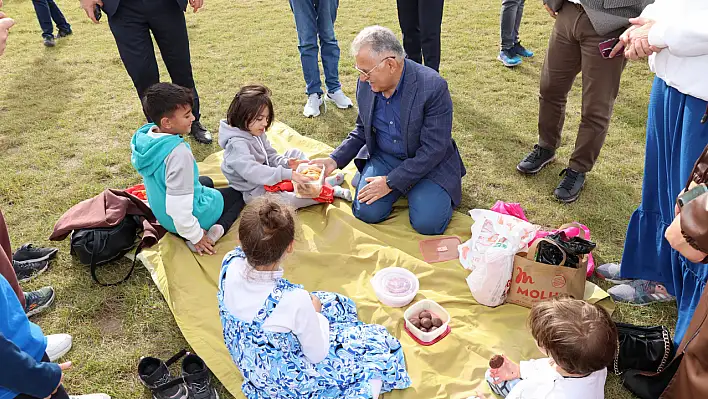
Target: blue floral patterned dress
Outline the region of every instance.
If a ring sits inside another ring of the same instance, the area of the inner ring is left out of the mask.
[[[330,348],[327,357],[316,365],[306,359],[296,336],[293,332],[282,333],[263,330],[262,325],[276,307],[285,292],[303,287],[281,278],[276,280],[276,286],[252,322],[247,322],[234,317],[224,306],[224,280],[230,263],[237,258],[245,259],[245,255],[239,247],[224,257],[219,283],[218,301],[226,346],[243,376],[242,392],[249,399],[295,399],[312,398],[367,399],[372,397],[369,380],[382,380],[381,393],[409,387],[411,382],[406,369],[403,351],[399,341],[380,325],[365,324],[358,320],[355,303],[350,299],[336,293],[322,292],[313,292],[322,302],[321,314],[330,321]]]

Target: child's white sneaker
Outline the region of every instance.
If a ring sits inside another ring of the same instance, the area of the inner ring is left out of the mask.
[[[334,102],[338,108],[343,109],[347,109],[353,107],[353,103],[352,103],[351,99],[346,96],[341,89],[340,89],[332,93],[327,93],[325,100]]]
[[[103,393],[95,393],[97,394],[76,395],[69,395],[69,399],[110,399],[112,398],[108,395]]]
[[[45,351],[51,362],[58,360],[69,352],[72,346],[72,336],[68,334],[54,334],[47,336],[47,347]]]
[[[320,115],[320,107],[325,103],[321,95],[316,93],[314,93],[309,95],[303,111],[304,116],[309,118],[312,117],[316,117]]]

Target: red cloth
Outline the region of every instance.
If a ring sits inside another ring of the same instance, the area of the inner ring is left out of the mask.
[[[147,200],[146,190],[144,184],[139,184],[132,187],[126,189],[125,192],[129,193],[142,200],[145,201]]]
[[[294,186],[291,180],[285,180],[280,182],[275,185],[269,186],[264,186],[265,190],[270,193],[287,192],[294,192]],[[321,203],[326,203],[331,204],[334,200],[334,188],[326,184],[321,187],[320,195],[316,198],[314,200]]]
[[[108,189],[93,198],[85,200],[75,205],[62,215],[55,225],[53,232],[49,238],[53,241],[63,240],[74,230],[93,228],[113,227],[117,225],[128,215],[136,215],[141,217],[144,231],[142,241],[143,245],[149,247],[158,242],[167,231],[160,226],[150,208],[138,198],[122,190]]]

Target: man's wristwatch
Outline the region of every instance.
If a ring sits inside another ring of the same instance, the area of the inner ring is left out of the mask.
[[[386,178],[386,184],[390,190],[391,189],[392,189],[390,178],[388,176],[384,177]]]

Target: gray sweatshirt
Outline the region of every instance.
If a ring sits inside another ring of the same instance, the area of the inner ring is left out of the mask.
[[[225,120],[220,120],[218,144],[225,150],[221,169],[230,186],[246,195],[255,190],[262,190],[264,185],[274,185],[284,180],[290,180],[292,176],[292,170],[288,168],[288,158],[277,153],[268,140],[266,134],[255,136],[238,128],[230,126]]]

